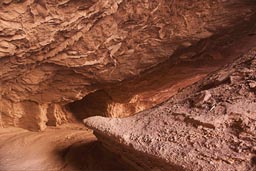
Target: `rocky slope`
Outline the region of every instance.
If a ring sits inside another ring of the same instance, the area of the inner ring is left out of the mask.
[[[115,152],[120,154],[138,169],[145,170],[150,170],[197,171],[203,170],[212,171],[254,171],[256,168],[256,76],[256,47],[249,52],[233,62],[232,64],[228,65],[195,84],[182,90],[176,95],[161,105],[127,118],[106,118],[98,116],[92,117],[84,120],[85,125],[93,129],[96,136],[104,143],[106,147]]]
[[[196,61],[199,57],[207,59],[204,52],[210,44],[224,46],[218,42],[229,42],[230,39],[249,34],[253,25],[256,2],[249,0],[206,0],[176,1],[161,0],[157,2],[144,0],[135,1],[119,0],[92,0],[88,1],[78,0],[60,0],[56,1],[46,0],[5,0],[0,2],[0,69],[1,93],[0,110],[1,114],[0,123],[2,127],[12,126],[21,127],[32,130],[42,130],[48,125],[57,125],[75,120],[73,114],[67,111],[64,106],[77,100],[81,100],[90,93],[107,89],[111,87],[151,69],[159,64],[167,61],[171,64],[175,64],[179,61],[190,60]],[[150,89],[140,92],[134,90],[124,98],[115,96],[116,92],[111,90],[107,92],[107,97],[114,99],[114,103],[104,115],[116,116],[117,110],[124,114],[130,115],[155,105],[167,99],[177,91],[169,92],[165,98],[161,99],[162,94],[140,104],[141,99],[153,96],[156,90],[169,91],[173,84],[164,87],[159,80],[159,85],[154,86]],[[193,83],[200,78],[196,78],[177,88]],[[217,58],[221,55],[210,53],[211,59]],[[143,85],[144,79],[137,85]],[[180,52],[187,52],[182,56]],[[121,90],[126,88],[121,86]],[[101,97],[104,101],[105,96]]]

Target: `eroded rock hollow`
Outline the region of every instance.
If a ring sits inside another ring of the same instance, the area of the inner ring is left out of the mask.
[[[166,170],[255,170],[255,119],[256,115],[255,92],[256,83],[255,74],[256,20],[256,0],[159,0],[155,1],[141,0],[132,1],[123,0],[4,0],[0,2],[0,123],[0,170],[143,170],[147,169]],[[82,123],[85,118],[85,124],[93,130],[97,138]],[[100,160],[101,165],[97,165],[97,160]],[[115,164],[112,160],[119,160]],[[49,164],[43,165],[46,160]],[[54,142],[60,142],[57,146]],[[45,142],[40,141],[45,138]]]

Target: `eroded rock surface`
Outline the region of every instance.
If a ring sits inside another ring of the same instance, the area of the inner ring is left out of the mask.
[[[59,128],[49,127],[43,132],[33,132],[19,128],[4,128],[0,129],[0,171],[33,171],[37,170],[44,171],[69,171],[102,170],[134,170],[128,164],[121,160],[119,156],[112,153],[109,150],[105,149],[92,133],[92,131],[85,128],[82,125],[66,124]]]
[[[39,0],[24,0],[20,1],[7,0],[0,2],[0,60],[1,102],[1,126],[15,126],[31,128],[36,130],[45,128],[45,119],[50,120],[49,124],[54,125],[67,122],[68,118],[74,119],[68,114],[61,116],[52,111],[66,112],[62,105],[81,99],[91,92],[107,88],[119,82],[133,77],[169,59],[173,59],[173,64],[182,59],[188,60],[194,58],[196,53],[201,55],[210,42],[206,41],[196,52],[181,55],[178,59],[175,54],[182,49],[191,47],[203,40],[223,38],[229,40],[228,36],[234,34],[239,35],[248,34],[252,25],[251,21],[255,12],[255,1],[239,0],[228,1],[212,0],[172,1],[162,0],[156,1],[97,0],[83,1],[69,0],[61,1]],[[160,102],[154,99],[150,105],[140,104],[136,100],[136,92],[129,98],[134,100],[134,104],[124,110],[131,109],[130,113],[137,112]],[[27,126],[22,118],[30,118],[35,116],[31,121],[31,126]],[[27,104],[31,104],[31,111],[27,112]],[[115,110],[119,108],[114,106],[120,104],[116,103],[111,107]],[[218,58],[220,54],[215,54],[212,58]],[[126,105],[122,103],[120,108]],[[112,111],[109,115],[115,115]],[[39,120],[37,123],[32,120]],[[17,113],[17,109],[22,112]]]
[[[225,170],[234,171],[251,171],[256,169],[256,162],[255,164],[256,153],[255,149],[256,145],[256,93],[254,84],[256,80],[256,49],[254,48],[248,53],[242,56],[231,64],[208,76],[204,79],[195,84],[184,89],[176,95],[161,105],[127,118],[106,118],[98,116],[89,118],[84,120],[85,125],[93,129],[97,137],[111,150],[122,155],[138,169],[174,170],[175,171],[197,171],[201,170],[214,171],[221,171]]]

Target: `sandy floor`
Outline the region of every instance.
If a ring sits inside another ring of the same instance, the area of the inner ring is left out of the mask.
[[[126,164],[120,161],[120,156],[117,156],[111,153],[101,146],[94,136],[91,131],[76,125],[67,125],[60,128],[49,128],[43,132],[31,132],[23,129],[15,128],[10,128],[0,129],[0,170],[3,171],[14,170],[12,171],[21,170],[44,170],[42,171],[51,170],[122,170],[128,170],[129,168]]]

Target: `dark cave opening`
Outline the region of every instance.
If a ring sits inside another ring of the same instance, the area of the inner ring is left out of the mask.
[[[68,109],[74,116],[78,121],[81,121],[86,118],[93,116],[108,116],[107,110],[108,106],[112,101],[111,97],[103,90],[98,90],[94,92],[87,95],[82,99],[77,101],[75,101],[66,105],[66,109]]]

